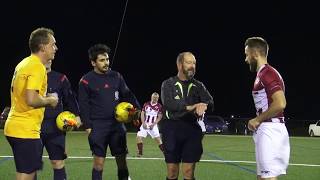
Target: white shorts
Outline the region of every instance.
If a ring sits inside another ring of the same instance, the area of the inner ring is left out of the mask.
[[[137,134],[137,136],[141,137],[145,137],[143,138],[147,137],[148,134],[153,138],[161,137],[160,136],[159,130],[157,125],[154,126],[152,130],[149,129],[149,125],[147,129],[144,129],[142,125],[141,124],[140,129]]]
[[[282,174],[286,174],[286,170],[289,164],[290,148],[289,138],[287,129],[284,123],[265,122],[262,123],[254,134],[253,137],[255,144],[255,148],[257,167],[257,175],[259,175],[263,178],[267,178],[276,177]]]

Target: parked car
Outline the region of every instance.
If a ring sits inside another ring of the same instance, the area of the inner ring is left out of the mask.
[[[308,131],[310,136],[312,137],[315,136],[320,136],[320,120],[318,121],[314,124],[310,124],[309,127],[309,131]]]
[[[204,121],[206,129],[206,133],[210,134],[215,133],[227,133],[228,131],[228,125],[230,124],[221,117],[219,116],[209,116],[205,118]]]

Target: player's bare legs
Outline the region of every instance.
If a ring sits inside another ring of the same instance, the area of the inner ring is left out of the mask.
[[[156,137],[155,140],[159,146],[160,145],[162,144],[162,141],[160,137]]]
[[[35,172],[29,173],[31,174],[21,173],[17,172],[16,175],[16,180],[34,180]]]
[[[95,156],[94,154],[93,168],[98,171],[102,171],[104,166],[105,158],[103,157]]]
[[[143,143],[143,142],[142,138],[144,137],[137,136],[136,141],[137,139],[137,143]]]
[[[185,179],[193,180],[194,178],[195,163],[182,163],[182,168],[184,180]]]
[[[177,179],[179,174],[179,164],[177,163],[167,163],[167,178],[170,179]]]
[[[64,166],[64,160],[51,160],[51,162],[53,169],[62,169]]]
[[[257,179],[260,180],[277,180],[277,177],[265,178],[261,178],[261,176],[257,176]]]
[[[101,157],[94,155],[93,160],[94,158],[93,163],[92,176],[92,180],[102,180],[103,169],[104,165],[105,159],[104,157]]]

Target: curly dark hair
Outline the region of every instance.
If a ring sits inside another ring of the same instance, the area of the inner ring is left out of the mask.
[[[100,54],[107,53],[109,54],[111,51],[111,50],[107,45],[103,44],[97,44],[93,45],[93,46],[89,48],[88,53],[90,62],[91,61],[96,61],[98,55]]]

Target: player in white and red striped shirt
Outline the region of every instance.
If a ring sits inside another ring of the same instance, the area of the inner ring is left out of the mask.
[[[154,139],[155,139],[161,151],[163,152],[163,147],[162,142],[157,124],[162,118],[162,106],[159,102],[158,104],[159,95],[158,93],[154,92],[151,97],[151,101],[145,103],[142,109],[141,116],[141,120],[142,124],[137,134],[137,144],[138,152],[136,156],[141,157],[143,153],[143,138],[146,138],[148,134]]]
[[[284,83],[282,78],[278,71],[268,64],[267,58],[269,47],[266,41],[260,37],[251,37],[246,40],[245,47],[246,62],[249,66],[252,72],[257,72],[256,78],[253,87],[252,93],[256,109],[257,116],[248,122],[248,128],[254,132],[253,136],[255,144],[256,159],[257,165],[257,176],[259,180],[276,180],[278,175],[285,174],[289,162],[290,148],[288,132],[284,122],[284,117],[283,112],[286,106],[285,89]]]

